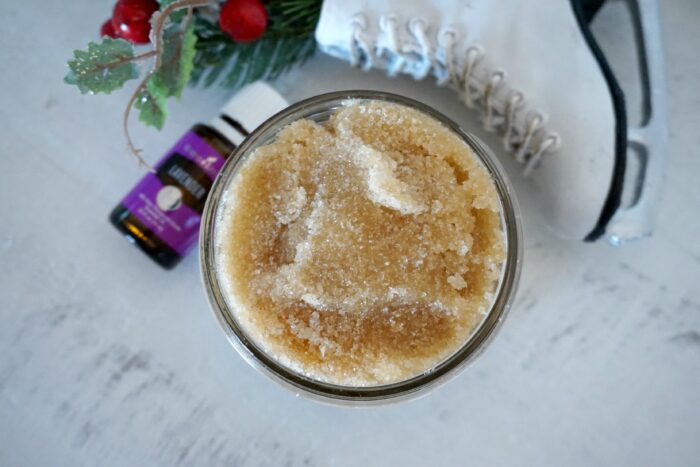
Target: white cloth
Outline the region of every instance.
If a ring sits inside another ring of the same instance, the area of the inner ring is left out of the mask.
[[[501,133],[505,145],[523,165],[525,174],[532,178],[550,226],[561,236],[583,240],[597,223],[610,189],[615,159],[615,118],[611,95],[599,65],[586,43],[569,2],[560,0],[367,0],[325,0],[316,33],[320,49],[332,55],[365,66],[385,69],[389,74],[408,73],[417,78],[434,75],[439,83],[450,85],[458,91],[467,105],[481,109],[485,126]]]

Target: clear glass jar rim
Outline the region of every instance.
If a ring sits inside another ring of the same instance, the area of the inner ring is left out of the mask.
[[[210,306],[230,342],[247,362],[287,388],[322,402],[346,405],[382,404],[416,397],[455,376],[482,351],[498,329],[509,309],[516,291],[522,263],[522,233],[519,207],[512,186],[494,155],[479,139],[468,133],[447,117],[419,101],[386,92],[358,90],[322,94],[296,103],[271,117],[255,130],[230,156],[214,182],[203,213],[200,235],[200,263],[202,278]],[[381,100],[414,108],[436,119],[460,136],[473,150],[493,179],[501,201],[503,229],[506,237],[507,253],[502,278],[492,305],[486,317],[465,343],[452,355],[427,371],[404,381],[380,386],[353,387],[330,384],[307,377],[284,366],[257,346],[239,326],[222,293],[215,266],[215,232],[217,216],[225,190],[241,164],[252,151],[272,140],[283,127],[296,120],[334,111],[348,101]]]

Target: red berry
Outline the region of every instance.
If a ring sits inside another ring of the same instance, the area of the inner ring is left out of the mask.
[[[107,19],[102,25],[100,29],[100,36],[103,37],[117,38],[118,37],[114,29],[111,19]]]
[[[268,16],[264,6],[260,0],[227,0],[221,10],[219,20],[220,26],[223,32],[230,36],[235,42],[248,42],[256,40],[262,36],[267,26]]]
[[[144,44],[149,42],[150,24],[150,19],[153,13],[158,10],[159,6],[156,0],[118,0],[113,10],[112,23],[115,32],[118,36],[137,44]]]

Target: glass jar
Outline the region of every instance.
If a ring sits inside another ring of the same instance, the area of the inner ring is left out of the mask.
[[[417,397],[454,377],[485,348],[506,315],[513,301],[519,278],[522,258],[522,238],[519,207],[511,185],[493,154],[481,141],[464,131],[448,118],[424,104],[401,96],[372,91],[340,91],[310,98],[297,103],[270,118],[254,131],[235,151],[228,159],[214,183],[207,201],[202,221],[200,237],[200,264],[205,289],[211,306],[228,339],[241,356],[252,366],[299,395],[306,396],[321,402],[346,405],[384,404]],[[422,373],[403,381],[377,386],[355,387],[337,385],[312,379],[279,363],[248,337],[236,320],[236,313],[229,306],[222,292],[216,265],[217,248],[215,243],[218,213],[222,205],[222,196],[243,163],[256,148],[271,143],[282,128],[297,120],[309,119],[322,124],[349,100],[356,101],[376,100],[392,102],[416,109],[434,118],[461,137],[470,147],[492,177],[502,204],[501,222],[507,250],[499,284],[495,292],[493,304],[482,322],[455,353]]]

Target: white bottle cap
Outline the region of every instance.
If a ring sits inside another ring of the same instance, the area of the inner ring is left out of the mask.
[[[212,120],[211,126],[218,131],[235,145],[239,145],[245,137],[271,116],[287,107],[288,103],[277,91],[265,82],[259,81],[244,87],[236,93],[220,111],[220,115]]]

